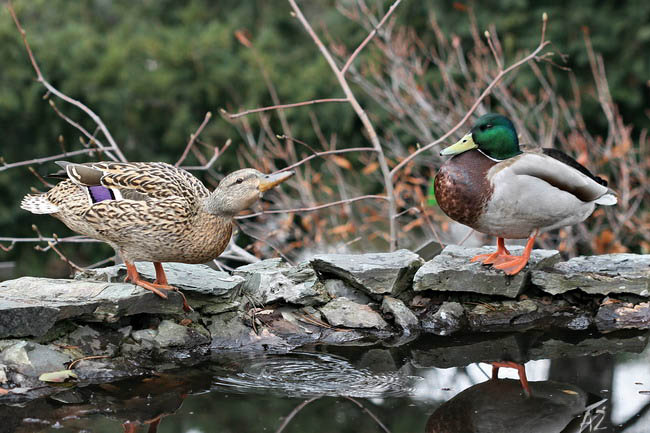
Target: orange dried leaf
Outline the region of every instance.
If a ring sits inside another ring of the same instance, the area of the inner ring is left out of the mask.
[[[349,224],[340,225],[331,229],[328,233],[331,234],[346,234],[350,233],[354,231],[354,225],[351,223],[347,223]]]
[[[252,44],[250,40],[250,34],[247,30],[243,29],[239,29],[234,32],[235,38],[243,45],[248,48],[249,48],[253,45]]]
[[[374,162],[370,164],[369,164],[362,170],[362,174],[367,175],[369,175],[376,171],[379,167],[379,163],[378,162]]]
[[[403,232],[408,232],[414,228],[422,225],[423,223],[422,219],[417,219],[412,221],[403,227]]]
[[[352,165],[350,161],[342,157],[337,155],[333,155],[332,158],[333,162],[337,165],[343,168],[348,170],[352,169]]]

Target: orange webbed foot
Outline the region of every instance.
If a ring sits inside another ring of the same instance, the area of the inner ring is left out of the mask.
[[[502,270],[508,275],[515,275],[521,271],[525,267],[528,262],[529,257],[519,256],[512,256],[515,257],[511,260],[508,260],[500,263],[493,266],[494,268]]]
[[[127,276],[124,281],[130,281],[134,284],[152,292],[164,299],[168,299],[167,291],[176,291],[181,295],[183,302],[183,310],[187,312],[194,311],[189,305],[185,296],[178,288],[168,284],[165,273],[160,263],[156,262],[154,264],[156,271],[156,280],[152,283],[141,278],[134,264],[126,262],[127,270]]]
[[[524,394],[528,397],[532,396],[530,386],[528,382],[524,365],[517,363],[509,361],[503,361],[501,362],[491,362],[493,368],[492,375],[492,379],[494,380],[498,379],[498,371],[500,367],[513,368],[517,370]]]
[[[481,254],[474,257],[469,261],[472,262],[481,261],[483,264],[488,265],[497,263],[501,263],[515,257],[515,256],[510,255],[510,253],[505,246],[504,239],[502,238],[497,238],[497,249],[494,253],[488,254]]]

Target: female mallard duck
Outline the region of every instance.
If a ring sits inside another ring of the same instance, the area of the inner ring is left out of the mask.
[[[21,203],[22,208],[36,214],[50,214],[59,219],[73,231],[106,242],[118,250],[127,267],[127,280],[167,299],[166,290],[179,290],[168,284],[161,262],[203,263],[214,259],[224,251],[231,237],[233,218],[261,198],[264,193],[295,174],[291,171],[265,175],[254,169],[241,169],[226,176],[212,193],[195,177],[185,170],[161,162],[119,163],[107,162],[80,164],[57,162],[65,171],[65,180],[43,194],[25,196]],[[137,260],[154,262],[156,280],[152,283],[141,279],[134,264]],[[184,309],[190,309],[184,299]]]
[[[455,144],[441,151],[441,155],[455,155],[440,168],[434,183],[436,199],[442,210],[451,218],[480,232],[497,237],[497,249],[495,253],[476,256],[472,259],[505,271],[509,276],[520,272],[528,262],[536,236],[541,232],[579,223],[586,219],[594,210],[596,204],[605,205],[616,205],[616,198],[607,187],[606,181],[594,175],[572,158],[558,150],[546,148],[522,152],[514,126],[506,117],[496,114],[488,114],[479,118],[468,134]],[[528,240],[522,256],[512,256],[505,247],[504,238]]]

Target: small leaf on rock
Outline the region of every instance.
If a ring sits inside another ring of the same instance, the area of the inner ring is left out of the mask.
[[[79,377],[71,370],[60,370],[62,371],[51,372],[42,374],[39,376],[39,380],[46,382],[61,383],[65,382],[65,381],[73,379],[77,379]]]

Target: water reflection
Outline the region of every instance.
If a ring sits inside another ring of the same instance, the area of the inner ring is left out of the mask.
[[[496,349],[484,350],[484,359],[475,360],[472,350],[447,340],[447,348],[431,341],[398,347],[318,347],[304,352],[285,355],[215,355],[211,362],[189,369],[163,372],[156,376],[106,384],[65,388],[46,398],[0,407],[0,432],[130,432],[188,433],[281,431],[287,433],[316,431],[345,433],[486,432],[647,432],[650,425],[650,396],[641,392],[650,390],[650,352],[609,354],[582,339],[569,350],[564,342],[536,343],[524,350],[506,336],[469,344],[517,351],[524,362],[532,356],[543,358],[542,347],[554,347],[553,357],[560,356],[568,350],[573,356],[535,360],[526,364],[533,396],[525,398],[514,370],[502,369],[500,374],[513,379],[488,380],[490,365],[478,361],[492,361]],[[616,339],[610,336],[608,344],[634,352],[642,351],[647,341],[647,335],[627,335]],[[457,363],[463,356],[472,362]],[[576,349],[582,343],[582,352]]]
[[[508,379],[495,379],[471,386],[437,408],[428,419],[425,430],[426,433],[466,433],[470,432],[485,433],[560,433],[566,431],[580,431],[580,427],[592,422],[586,418],[595,416],[594,427],[598,427],[604,415],[600,408],[606,400],[601,399],[588,406],[588,394],[580,388],[571,384],[549,381],[530,382],[531,397],[526,396],[519,381]]]

